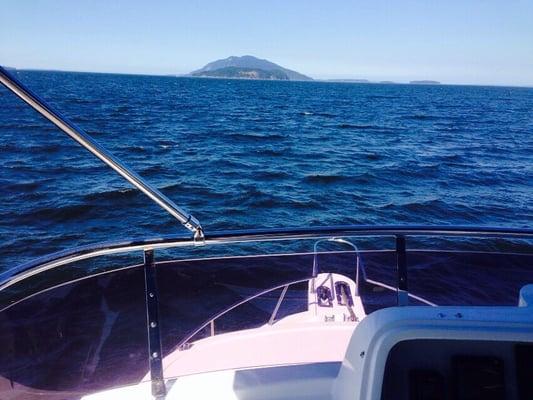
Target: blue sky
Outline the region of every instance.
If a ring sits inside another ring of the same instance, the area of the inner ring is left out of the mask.
[[[187,73],[213,60],[233,55],[249,54],[268,59],[316,78],[359,78],[404,81],[415,79],[433,79],[448,83],[503,84],[533,86],[533,1],[509,0],[493,1],[489,0],[351,1],[248,0],[198,1],[39,0],[3,0],[0,15],[0,64],[22,68],[160,74]]]

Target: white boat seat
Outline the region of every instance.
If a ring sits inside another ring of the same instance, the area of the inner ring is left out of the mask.
[[[519,307],[398,307],[383,309],[370,314],[357,326],[351,339],[339,375],[334,384],[332,397],[337,400],[441,399],[491,398],[520,399],[533,398],[533,310],[533,284],[522,288]],[[491,385],[486,384],[487,379],[491,381]]]

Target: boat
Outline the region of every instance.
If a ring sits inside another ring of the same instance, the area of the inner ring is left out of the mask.
[[[188,230],[186,234],[105,242],[63,250],[13,267],[0,273],[0,399],[82,399],[87,400],[130,399],[330,399],[334,400],[533,399],[533,229],[524,228],[457,226],[339,226],[241,230],[210,232],[197,219],[171,201],[4,69],[0,67],[0,82],[178,220]],[[490,275],[492,284],[480,287],[479,276]]]

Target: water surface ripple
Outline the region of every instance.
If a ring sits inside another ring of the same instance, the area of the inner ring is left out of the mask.
[[[22,71],[18,77],[181,206],[193,212],[207,230],[267,227],[350,224],[469,224],[522,227],[531,225],[533,169],[533,89],[500,87],[432,86],[216,80],[101,74]],[[183,232],[179,224],[122,180],[2,87],[0,91],[0,181],[2,188],[0,215],[1,270],[43,254],[72,246],[127,237],[150,236]]]

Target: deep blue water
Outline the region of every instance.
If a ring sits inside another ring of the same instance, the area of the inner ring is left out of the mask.
[[[523,227],[531,225],[533,214],[533,89],[500,87],[432,86],[218,80],[100,74],[45,72],[18,72],[23,81],[176,202],[194,214],[208,231],[241,228],[350,224],[466,224]],[[0,182],[2,189],[0,208],[0,270],[56,250],[99,241],[184,232],[180,224],[166,214],[15,97],[0,86]]]

